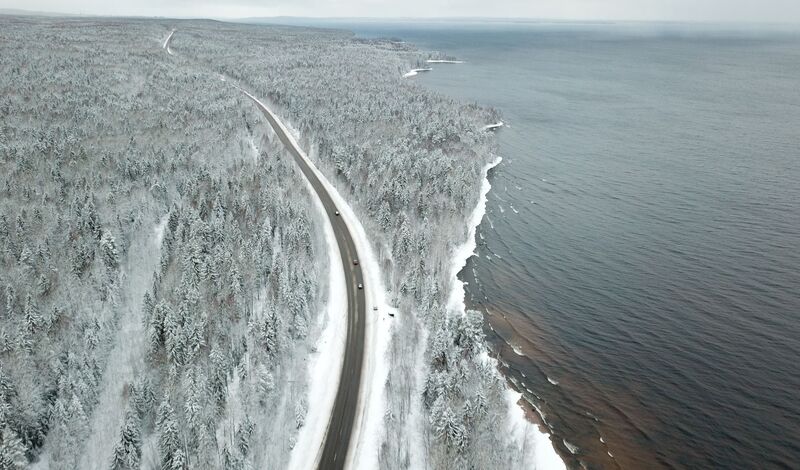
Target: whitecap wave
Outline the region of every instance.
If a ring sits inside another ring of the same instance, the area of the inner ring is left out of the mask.
[[[577,453],[579,449],[578,447],[570,443],[564,439],[562,439],[562,441],[564,445],[573,455],[577,454]]]

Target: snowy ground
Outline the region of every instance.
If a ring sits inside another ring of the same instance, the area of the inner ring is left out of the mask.
[[[146,337],[142,320],[142,301],[144,294],[151,285],[152,275],[160,259],[160,247],[168,217],[164,217],[154,228],[152,233],[142,237],[133,244],[123,274],[117,334],[105,368],[98,404],[95,408],[91,420],[91,432],[84,446],[80,468],[87,469],[105,469],[110,464],[114,447],[118,441],[126,407],[127,398],[125,390],[145,367]]]
[[[265,104],[246,91],[240,89],[243,93],[266,108],[322,183],[339,210],[356,246],[364,278],[364,289],[368,308],[361,388],[359,392],[359,403],[346,468],[378,469],[378,454],[383,431],[384,390],[388,369],[385,359],[385,354],[390,335],[391,318],[389,314],[391,308],[387,302],[377,257],[363,227],[352,209],[336,189],[317,168],[297,142],[297,135]],[[292,468],[313,468],[306,464],[311,461],[316,462],[321,449],[322,439],[330,418],[331,406],[320,406],[313,411],[309,408],[306,430],[301,432],[303,442],[299,440],[292,452]],[[329,375],[332,364],[326,364],[329,359],[317,359],[310,369],[309,404],[316,400],[325,401],[329,392],[335,395],[336,387],[331,384]],[[345,328],[345,320],[334,319],[322,335],[322,339],[335,333],[327,331],[333,328]],[[336,384],[340,375],[343,346],[339,353]],[[339,261],[339,274],[343,283],[343,270]],[[332,232],[325,237],[334,237]],[[338,259],[338,247],[335,254]]]
[[[561,470],[567,467],[556,452],[550,440],[550,435],[540,431],[538,427],[526,419],[523,411],[517,403],[521,395],[510,390],[505,391],[508,405],[508,427],[509,435],[517,444],[523,457],[524,467],[540,470]],[[466,312],[464,282],[458,279],[458,274],[466,265],[467,260],[474,255],[477,246],[476,237],[476,231],[485,214],[488,191],[492,188],[487,177],[488,171],[496,166],[503,160],[498,156],[494,161],[486,165],[483,170],[483,181],[479,201],[472,213],[468,223],[469,231],[467,239],[464,243],[456,247],[453,254],[450,275],[452,288],[448,298],[447,307],[450,312],[463,314]],[[494,370],[498,370],[496,361],[484,353],[483,360],[493,362]]]
[[[464,63],[464,61],[458,60],[453,60],[433,59],[429,59],[425,62],[428,63],[449,64],[460,64]]]

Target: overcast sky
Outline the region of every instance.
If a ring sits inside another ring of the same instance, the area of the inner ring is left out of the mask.
[[[800,0],[414,0],[394,1],[372,0],[224,0],[218,1],[196,0],[0,0],[0,7],[55,12],[95,14],[189,17],[235,18],[255,16],[378,17],[418,17],[467,16],[560,19],[701,21],[784,22],[800,23]]]

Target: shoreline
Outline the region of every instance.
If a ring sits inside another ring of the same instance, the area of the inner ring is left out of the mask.
[[[403,78],[407,78],[415,76],[419,74],[419,72],[429,72],[433,70],[432,68],[416,68],[412,69],[403,75]]]
[[[552,433],[545,432],[542,427],[528,416],[532,412],[523,405],[527,402],[519,391],[510,382],[507,375],[502,372],[500,357],[493,357],[489,343],[482,354],[485,361],[490,362],[496,372],[506,383],[505,399],[507,406],[507,419],[508,431],[523,454],[524,465],[541,470],[560,469],[566,470],[566,463],[551,439]],[[468,220],[468,230],[467,239],[455,248],[451,257],[452,264],[451,275],[452,286],[446,306],[447,310],[463,316],[466,312],[466,283],[457,276],[466,266],[468,259],[476,255],[477,243],[477,230],[484,218],[491,185],[488,174],[502,162],[502,157],[498,156],[492,161],[483,166],[482,179],[479,199]],[[525,455],[529,449],[533,449],[533,455]],[[484,316],[484,324],[488,324],[488,319]]]

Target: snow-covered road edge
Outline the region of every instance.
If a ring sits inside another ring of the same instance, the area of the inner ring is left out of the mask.
[[[340,378],[346,343],[347,310],[346,284],[339,248],[333,230],[322,203],[308,180],[303,176],[310,194],[314,195],[315,206],[320,216],[324,219],[323,228],[328,257],[328,295],[325,307],[325,313],[318,318],[320,333],[315,346],[316,351],[309,362],[308,371],[308,408],[304,424],[299,430],[296,442],[290,456],[288,470],[304,470],[317,468],[322,451],[322,447],[330,420]]]
[[[379,452],[384,433],[383,420],[386,407],[384,394],[389,365],[386,361],[386,352],[390,338],[391,318],[388,313],[395,310],[389,305],[377,257],[363,227],[352,209],[329,182],[320,175],[321,179],[337,205],[348,226],[359,255],[361,263],[367,304],[365,348],[358,408],[359,414],[356,418],[351,438],[350,448],[344,468],[370,470],[379,468]]]
[[[380,273],[380,265],[363,227],[351,207],[336,189],[318,169],[297,142],[296,134],[264,103],[245,90],[238,87],[241,91],[266,109],[281,128],[326,189],[340,212],[342,218],[346,224],[356,246],[364,279],[365,298],[367,303],[366,332],[362,373],[362,383],[359,393],[358,415],[356,418],[345,468],[373,469],[378,468],[378,453],[383,431],[384,390],[388,369],[385,359],[386,347],[390,336],[390,319],[388,315],[390,308],[386,300],[386,293]],[[292,453],[318,453],[319,447],[302,447],[298,444]],[[310,388],[314,387],[318,377],[312,377]],[[372,307],[378,307],[378,312],[373,311]]]
[[[523,410],[517,403],[521,395],[507,388],[505,397],[507,406],[507,419],[509,436],[513,438],[522,453],[523,468],[530,468],[540,470],[566,470],[565,464],[552,445],[549,434],[541,432],[537,426],[526,419]],[[488,179],[488,172],[501,163],[502,158],[498,156],[495,160],[484,166],[482,174],[482,184],[479,200],[468,221],[468,235],[466,240],[454,249],[450,274],[451,288],[447,304],[448,311],[457,314],[465,314],[466,310],[465,297],[465,283],[458,278],[458,274],[466,265],[467,260],[474,255],[477,247],[476,232],[486,212],[486,205],[491,185]],[[500,374],[496,359],[490,358],[487,351],[480,356],[483,361],[491,362],[496,373]],[[526,449],[533,449],[533,452],[525,452]]]

